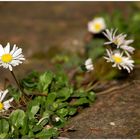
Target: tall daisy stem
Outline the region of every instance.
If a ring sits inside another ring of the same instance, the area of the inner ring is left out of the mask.
[[[11,73],[18,87],[21,92],[22,94],[23,92],[23,96],[25,94],[22,89],[15,75],[13,71],[11,71]]]

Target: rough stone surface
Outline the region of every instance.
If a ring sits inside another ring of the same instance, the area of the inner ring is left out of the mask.
[[[118,90],[107,94],[102,95],[98,95],[98,93],[97,92],[97,97],[98,97],[94,104],[89,108],[88,108],[78,115],[73,118],[69,123],[66,128],[71,128],[76,131],[70,131],[66,133],[62,133],[61,135],[68,138],[120,138],[139,138],[140,134],[140,87],[139,83],[135,82],[130,84],[130,85],[123,89]]]

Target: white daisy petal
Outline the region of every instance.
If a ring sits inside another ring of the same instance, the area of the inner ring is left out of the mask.
[[[1,56],[5,53],[4,50],[4,49],[0,43],[0,56]]]
[[[22,53],[22,49],[21,48],[17,50],[13,53],[13,57],[15,57]]]
[[[15,57],[13,58],[16,59],[23,58],[25,57],[21,54]]]
[[[103,44],[107,45],[112,44],[112,42],[106,42]]]
[[[1,103],[7,94],[8,92],[8,90],[5,90],[1,95],[0,101]]]
[[[3,103],[5,111],[6,110],[7,110],[12,106],[10,104],[13,100],[13,98],[12,98],[4,102]]]
[[[123,69],[119,66],[121,65],[117,65],[119,70]]]
[[[16,45],[14,45],[12,51],[10,53],[12,56],[13,54],[16,50]]]
[[[3,91],[0,91],[0,102],[1,100],[1,96],[2,98]]]
[[[7,43],[6,48],[5,46],[4,50],[7,55],[10,51],[10,43]]]
[[[113,35],[112,36],[114,39],[116,34],[116,33],[118,29],[115,30],[113,34],[113,29],[112,30]]]
[[[92,59],[90,58],[85,61],[85,65],[91,65],[92,63]]]
[[[134,48],[130,46],[125,45],[121,45],[120,48],[123,49],[123,50],[128,52],[132,54],[135,49],[136,48]]]
[[[9,65],[9,70],[12,71],[13,70],[11,65]]]
[[[10,103],[5,103],[4,101],[3,105],[4,103],[4,109],[7,110],[11,107]]]
[[[125,45],[128,45],[134,42],[134,40],[126,40],[125,43]]]

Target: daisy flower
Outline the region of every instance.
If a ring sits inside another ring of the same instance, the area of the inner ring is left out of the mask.
[[[95,18],[91,21],[88,23],[88,31],[95,34],[98,33],[99,33],[106,28],[106,25],[104,19],[102,17],[99,17]]]
[[[12,67],[16,66],[22,63],[23,60],[25,60],[24,55],[22,53],[22,49],[17,47],[16,46],[15,44],[10,52],[10,43],[7,43],[6,47],[2,47],[4,46],[0,45],[0,66],[4,66],[2,67],[7,68],[11,71],[14,69]]]
[[[13,98],[12,98],[8,100],[3,102],[4,99],[8,92],[8,90],[4,90],[6,91],[0,91],[0,112],[2,112],[9,109],[11,106],[10,104],[13,100]]]
[[[120,51],[114,51],[114,52],[110,50],[107,49],[106,52],[107,50],[107,57],[103,57],[108,61],[106,62],[110,62],[115,63],[111,66],[114,67],[118,67],[119,70],[123,69],[122,68],[127,70],[129,74],[132,69],[133,71],[134,64],[133,66],[134,61],[129,57],[123,56],[123,53],[120,53]]]
[[[85,67],[88,72],[93,70],[94,68],[92,61],[91,57],[90,59],[89,57],[85,62]]]
[[[115,30],[111,29],[111,30],[106,29],[105,32],[102,33],[107,37],[107,39],[110,41],[103,43],[107,45],[110,44],[115,43],[113,44],[117,45],[117,49],[120,45],[122,45],[127,42],[126,41],[125,39],[127,35],[126,34],[122,34],[116,35],[117,29]],[[131,40],[126,40],[129,41]]]

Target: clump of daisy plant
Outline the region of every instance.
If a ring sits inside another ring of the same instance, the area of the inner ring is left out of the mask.
[[[7,88],[6,90],[2,91],[0,91],[0,112],[3,112],[7,110],[12,106],[10,104],[13,100],[13,98],[11,98],[5,101],[4,100],[8,92]]]
[[[127,35],[122,33],[123,34],[120,34],[116,35],[117,31],[117,29],[115,30],[111,29],[111,30],[106,29],[103,33],[109,41],[108,41],[103,44],[112,46],[109,48],[111,49],[106,49],[107,54],[104,58],[109,62],[113,63],[112,67],[118,67],[119,70],[124,69],[125,69],[129,72],[127,73],[130,73],[132,69],[133,70],[134,65],[134,61],[131,56],[131,55],[135,49],[134,47],[130,46],[131,42],[132,44],[134,40],[128,40],[126,39]]]
[[[97,34],[102,32],[106,27],[105,21],[104,18],[100,17],[97,17],[92,20],[88,22],[88,30],[90,33]]]
[[[0,66],[1,66],[6,69],[9,69],[12,75],[18,86],[22,93],[22,91],[20,85],[13,71],[13,67],[18,66],[20,64],[22,64],[25,59],[23,54],[22,53],[22,49],[17,47],[15,44],[11,50],[10,46],[10,43],[7,43],[7,44],[4,48],[1,44],[0,47]]]

